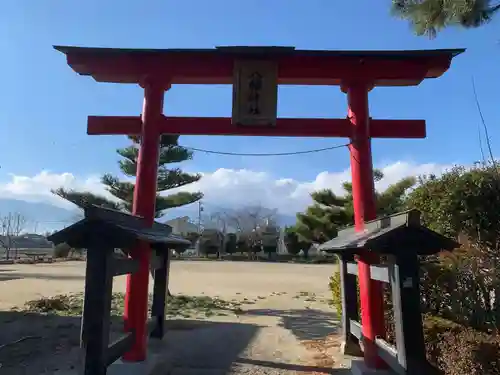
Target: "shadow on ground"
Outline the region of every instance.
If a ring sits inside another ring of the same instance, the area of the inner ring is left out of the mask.
[[[64,373],[76,371],[81,358],[79,347],[81,318],[77,316],[63,316],[48,314],[31,313],[19,311],[0,311],[0,375],[29,375],[50,374],[60,371]],[[114,315],[111,319],[110,332],[110,342],[120,336],[123,328],[123,318]]]
[[[50,315],[9,311],[0,311],[0,374],[5,375],[30,375],[49,374],[59,371],[74,373],[78,369],[81,357],[79,348],[80,326],[81,321],[79,317]],[[224,323],[196,320],[178,320],[172,319],[165,322],[166,334],[163,342],[151,340],[150,351],[160,351],[169,357],[170,366],[181,369],[206,368],[229,371],[241,352],[246,348],[259,328],[257,325],[233,323]],[[110,342],[121,333],[123,322],[121,317],[112,317],[110,333]]]
[[[59,370],[70,370],[76,364],[77,356],[73,349],[78,347],[79,343],[80,321],[79,317],[66,317],[9,311],[0,311],[0,359],[0,373],[7,375],[32,375]],[[76,362],[71,364],[72,358]],[[63,366],[64,361],[69,363]]]
[[[256,367],[278,374],[285,371],[312,372],[329,374],[338,372],[329,368],[258,360],[244,357],[243,353],[261,328],[257,325],[251,324],[218,322],[195,320],[173,320],[166,321],[166,334],[163,342],[153,342],[151,346],[152,351],[168,354],[171,374],[202,374],[206,373],[229,374],[253,374]],[[5,375],[37,375],[41,373],[51,374],[57,371],[75,372],[81,357],[79,349],[80,318],[9,311],[0,311],[0,374]],[[122,331],[122,317],[112,317],[111,336],[116,336]],[[286,316],[293,315],[289,311]],[[292,318],[293,324],[297,321]]]
[[[20,279],[33,279],[56,280],[84,280],[86,276],[82,275],[61,275],[55,274],[33,273],[27,273],[9,272],[12,270],[0,270],[0,281],[4,281]]]
[[[341,374],[350,374],[349,370],[341,369],[334,369],[327,367],[313,366],[293,364],[276,362],[256,360],[250,359],[238,359],[235,364],[244,364],[249,365],[269,368],[277,370],[293,371],[304,372],[308,374]],[[275,372],[272,373],[275,374]]]
[[[327,367],[314,366],[298,365],[290,363],[286,363],[266,361],[261,361],[254,359],[242,359],[237,359],[236,364],[243,364],[255,366],[271,368],[276,370],[297,371],[310,373],[317,374],[346,374],[350,373],[343,369],[334,369]]]
[[[16,274],[13,269],[0,269],[0,281],[7,281],[12,280],[21,279],[22,277]]]
[[[170,368],[173,368],[173,373],[181,371],[190,371],[194,374],[198,371],[214,370],[229,372],[241,354],[248,346],[260,328],[258,325],[251,324],[186,320],[177,322],[173,321],[167,322],[167,331],[162,350],[170,356]]]
[[[286,363],[248,358],[245,351],[261,327],[254,324],[210,322],[197,322],[203,324],[186,332],[181,329],[168,331],[166,337],[166,346],[162,349],[172,357],[169,375],[199,375],[208,374],[212,375],[235,374],[284,374],[290,371],[323,374],[341,374],[340,370],[325,367]],[[188,325],[192,325],[194,321],[188,321]]]
[[[314,309],[297,309],[285,310],[263,309],[251,309],[244,312],[248,315],[267,316],[272,316],[280,318],[280,326],[291,331],[299,340],[317,340],[326,338],[327,336],[338,332],[339,328],[339,323],[337,314]]]
[[[0,374],[5,375],[28,375],[51,374],[57,371],[76,374],[80,361],[79,341],[81,319],[77,317],[38,314],[13,311],[0,311]],[[181,371],[197,371],[197,369],[212,369],[223,372],[230,372],[239,355],[243,352],[259,329],[258,325],[194,320],[178,320],[172,319],[165,322],[166,333],[164,341],[151,340],[150,351],[164,353],[168,358],[168,368]],[[121,317],[112,317],[110,336],[111,341],[120,334],[123,325]]]

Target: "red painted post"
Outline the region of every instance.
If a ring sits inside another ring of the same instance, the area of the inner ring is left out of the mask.
[[[154,220],[156,195],[159,148],[159,136],[158,125],[163,113],[164,86],[153,83],[147,83],[144,89],[145,93],[142,116],[142,124],[141,141],[138,158],[133,204],[133,214],[144,217],[152,225]],[[135,331],[136,338],[132,349],[124,355],[123,359],[130,361],[142,361],[146,359],[147,345],[147,313],[150,255],[150,249],[148,243],[141,243],[132,251],[132,256],[139,260],[140,266],[136,273],[128,275],[125,302],[125,311],[124,316],[126,332]]]
[[[348,116],[352,125],[351,143],[349,147],[350,152],[352,179],[352,188],[355,224],[356,230],[360,231],[364,230],[364,222],[376,219],[376,206],[371,149],[371,140],[369,136],[369,118],[368,95],[371,85],[358,83],[347,87],[348,107]],[[370,279],[370,264],[378,263],[378,257],[371,254],[361,254],[358,261],[358,273],[360,289],[360,294],[362,329],[364,338],[364,356],[365,364],[372,368],[384,368],[384,362],[377,356],[377,349],[374,342],[376,336],[385,336],[382,287],[381,283]]]

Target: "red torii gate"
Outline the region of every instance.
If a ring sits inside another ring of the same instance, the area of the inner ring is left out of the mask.
[[[206,135],[280,136],[303,137],[350,137],[351,168],[356,229],[363,230],[364,221],[375,219],[376,213],[370,138],[426,138],[425,120],[374,120],[369,117],[368,104],[368,92],[375,86],[416,86],[426,78],[438,78],[449,68],[452,58],[465,50],[461,49],[418,51],[328,51],[296,50],[292,47],[220,47],[213,49],[175,49],[157,50],[94,48],[57,46],[53,48],[67,55],[67,62],[78,74],[92,76],[97,82],[128,83],[140,84],[145,92],[142,116],[130,117],[88,116],[88,134],[97,135],[109,134],[140,135],[141,139],[134,196],[133,213],[144,217],[152,223],[154,219],[159,138],[161,134]],[[275,68],[275,84],[296,85],[339,85],[348,98],[348,116],[344,119],[275,119],[267,126],[235,125],[231,118],[167,117],[163,115],[164,92],[174,84],[232,84],[236,63],[243,60],[272,62]],[[146,329],[150,252],[147,246],[143,244],[133,251],[133,257],[140,259],[140,271],[128,276],[124,315],[126,331],[136,331],[136,340],[132,350],[125,355],[125,360],[140,361],[146,358]],[[370,280],[370,264],[379,261],[369,254],[364,254],[359,260],[359,276],[365,361],[368,366],[378,368],[384,365],[377,356],[374,341],[376,336],[385,336],[382,293],[380,283]]]

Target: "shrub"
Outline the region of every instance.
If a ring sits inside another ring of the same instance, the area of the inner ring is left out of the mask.
[[[333,275],[330,277],[328,286],[331,292],[332,299],[331,304],[335,308],[340,320],[342,317],[342,291],[340,271],[335,271]],[[359,284],[357,285],[358,309],[360,309],[360,303]]]
[[[482,259],[485,255],[482,251],[469,244],[464,244],[460,249],[453,253],[444,253],[432,261],[425,261],[422,266],[421,289],[421,305],[424,312],[451,320],[455,322],[478,330],[487,332],[496,331],[498,326],[500,307],[496,298],[500,289],[500,279],[494,276],[499,271],[489,267],[485,268],[482,264]]]
[[[232,254],[236,253],[237,249],[237,235],[233,233],[229,233],[226,238],[225,251],[228,254]]]
[[[426,316],[424,320],[424,331],[426,346],[427,357],[430,363],[441,370],[446,375],[496,375],[500,374],[500,340],[498,336],[489,334],[465,327],[445,319],[430,316]]]
[[[437,367],[442,354],[443,342],[447,334],[457,334],[462,330],[461,326],[451,321],[441,318],[429,315],[425,315],[423,321],[424,338],[425,338],[427,358],[431,364]]]
[[[199,233],[193,232],[188,232],[184,237],[191,242],[193,246],[195,245],[197,240],[199,239],[200,235]]]
[[[447,375],[461,375],[465,374],[472,375],[495,375],[500,374],[500,347],[499,342],[490,335],[470,329],[465,329],[457,334],[451,333],[447,334],[444,339],[439,360],[439,367]]]
[[[423,303],[424,311],[447,318],[478,330],[496,331],[500,325],[500,217],[498,213],[500,209],[500,174],[496,165],[469,168],[457,167],[440,176],[429,176],[420,179],[420,185],[409,194],[407,203],[410,208],[416,208],[422,211],[423,224],[442,234],[459,239],[463,247],[452,254],[440,255],[433,263],[425,265],[423,277]]]
[[[288,253],[292,255],[298,255],[302,251],[309,248],[310,244],[305,242],[301,240],[296,232],[296,227],[285,227],[285,235],[284,240],[286,247]]]
[[[336,310],[338,317],[341,318],[342,316],[342,306],[341,283],[341,279],[339,271],[335,271],[331,277],[330,275],[329,287],[331,294],[332,300],[332,304]]]
[[[67,258],[69,255],[72,249],[68,244],[64,243],[59,243],[61,244],[56,245],[53,250],[53,254],[54,258]]]

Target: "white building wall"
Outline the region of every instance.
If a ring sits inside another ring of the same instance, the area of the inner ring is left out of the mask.
[[[286,254],[287,252],[287,250],[285,242],[285,228],[281,228],[280,230],[280,234],[278,244],[277,254]]]
[[[165,224],[166,224],[172,227],[172,233],[180,235],[189,233],[194,232],[198,232],[198,226],[194,224],[189,221],[189,217],[181,217],[179,218],[178,218],[166,221]]]

